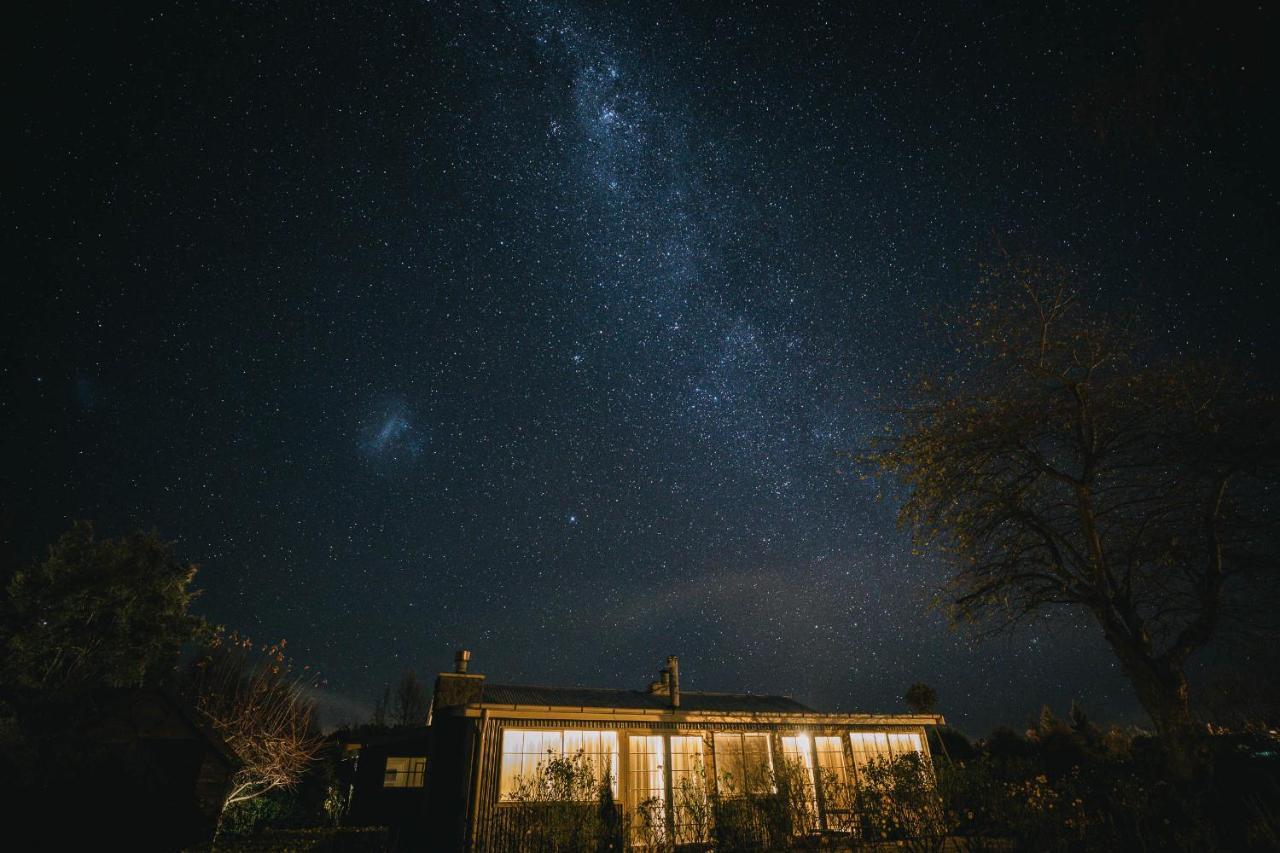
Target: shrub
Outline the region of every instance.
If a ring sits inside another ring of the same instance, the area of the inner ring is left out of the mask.
[[[511,849],[522,851],[591,851],[620,848],[621,825],[612,791],[612,768],[597,768],[582,751],[572,755],[558,756],[551,753],[530,777],[519,779],[509,807],[504,808],[502,842]]]

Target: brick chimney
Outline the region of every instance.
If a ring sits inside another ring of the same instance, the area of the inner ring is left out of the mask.
[[[465,705],[482,701],[484,675],[469,673],[471,651],[461,648],[455,654],[455,663],[453,672],[442,672],[437,675],[431,709],[431,718],[440,709]]]

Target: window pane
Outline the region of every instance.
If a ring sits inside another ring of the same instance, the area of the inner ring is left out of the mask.
[[[617,769],[618,763],[618,745],[616,732],[586,731],[564,731],[564,745],[565,755],[569,757],[580,755],[589,764],[598,786],[603,785],[605,778],[609,779],[612,792],[616,797],[618,789]]]
[[[704,742],[702,736],[672,736],[670,740],[673,810],[677,844],[703,843],[709,840],[710,820],[710,804],[707,791],[703,753]]]
[[[605,778],[610,778],[613,795],[617,794],[617,760],[618,740],[615,732],[568,730],[529,730],[505,729],[502,736],[502,753],[499,790],[501,799],[510,800],[522,784],[527,786],[540,780],[542,772],[551,760],[564,757],[573,758],[580,756],[583,761],[589,762],[597,782],[602,784]]]
[[[546,765],[549,759],[560,756],[562,752],[563,733],[559,731],[527,730],[508,730],[503,731],[502,769],[500,775],[500,799],[511,799],[518,789],[536,784],[539,778],[539,768]]]
[[[722,793],[729,796],[747,793],[760,793],[772,790],[772,760],[769,736],[763,733],[717,733],[714,737],[717,782]]]
[[[703,759],[703,738],[699,736],[671,736],[671,753],[673,780],[680,774],[687,774],[701,771]]]
[[[424,783],[426,759],[421,757],[387,757],[384,774],[384,787],[422,787]]]
[[[401,772],[405,769],[401,760],[394,758],[388,758],[385,763],[384,778],[384,787],[398,787],[402,786]]]
[[[804,770],[811,780],[813,775],[813,762],[809,738],[805,736],[782,736],[782,744],[784,757],[789,761],[794,762]]]
[[[519,773],[522,780],[530,783],[538,777],[538,773],[539,765],[545,764],[545,759],[543,755],[536,752],[526,753],[521,755],[521,767]]]
[[[887,733],[881,732],[854,732],[849,735],[853,753],[854,769],[860,772],[873,761],[880,760],[888,760],[891,755]]]
[[[838,784],[847,784],[847,773],[843,745],[839,737],[827,736],[815,738],[818,768],[821,772],[824,781],[829,778]]]
[[[892,752],[895,757],[910,752],[923,752],[921,740],[918,734],[914,733],[893,733],[888,735]]]
[[[629,741],[629,772],[626,808],[631,820],[633,835],[632,844],[646,846],[663,841],[666,835],[665,752],[664,738],[660,736],[630,736]]]
[[[786,763],[785,778],[790,782],[798,782],[804,786],[804,796],[792,801],[792,806],[795,832],[806,833],[817,830],[817,803],[812,752],[809,738],[803,735],[782,737],[783,756]],[[791,778],[792,773],[799,773],[801,777],[797,780]]]
[[[548,757],[557,757],[563,754],[562,743],[562,732],[558,731],[545,731],[540,733],[541,737],[541,743],[538,751],[544,760]]]
[[[730,734],[716,733],[713,739],[717,782],[722,794],[729,795],[745,792],[742,738],[740,734]]]
[[[772,764],[771,747],[768,734],[747,733],[743,735],[743,750],[744,776],[749,790],[756,793],[764,793],[772,790]]]
[[[846,763],[842,738],[833,736],[815,737],[815,744],[820,786],[823,793],[825,817],[825,829],[832,831],[852,831],[853,791],[850,786],[850,776]]]

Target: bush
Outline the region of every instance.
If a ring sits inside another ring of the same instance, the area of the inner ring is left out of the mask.
[[[612,792],[612,768],[598,768],[582,751],[573,755],[557,756],[549,753],[546,761],[540,763],[532,777],[519,779],[510,806],[500,810],[499,838],[504,849],[524,851],[559,851],[589,853],[602,849],[621,849],[622,826]]]
[[[251,836],[232,836],[219,839],[216,848],[217,853],[385,853],[391,849],[388,832],[385,827],[325,828],[270,830]],[[199,853],[209,851],[209,847],[200,848]],[[198,853],[195,849],[187,853]]]
[[[993,841],[1003,841],[1019,850],[1054,851],[1223,851],[1280,849],[1280,761],[1265,759],[1265,751],[1254,747],[1238,750],[1218,738],[1214,765],[1200,777],[1180,782],[1167,779],[1164,759],[1149,748],[1148,739],[1135,737],[1126,749],[1119,748],[1119,737],[1115,732],[1097,732],[1095,749],[1084,743],[1066,744],[1062,732],[1028,740],[1014,750],[1007,735],[1001,738],[998,751],[988,751],[973,761],[938,767],[938,785],[954,832],[969,850],[989,849]],[[1076,758],[1064,767],[1067,754]]]

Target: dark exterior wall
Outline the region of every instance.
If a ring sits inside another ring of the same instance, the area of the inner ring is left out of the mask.
[[[348,768],[346,781],[352,785],[352,798],[345,822],[354,826],[386,826],[395,850],[428,849],[421,844],[428,834],[429,826],[426,817],[426,787],[408,788],[387,788],[383,785],[386,761],[389,756],[419,756],[428,758],[427,776],[430,776],[430,731],[424,730],[420,733],[389,740],[363,744],[356,757],[343,759]]]
[[[471,768],[478,728],[478,720],[444,712],[434,714],[432,727],[434,735],[428,761],[426,804],[427,823],[430,828],[432,843],[429,849],[444,851],[463,850],[466,842],[468,810],[472,777]]]

